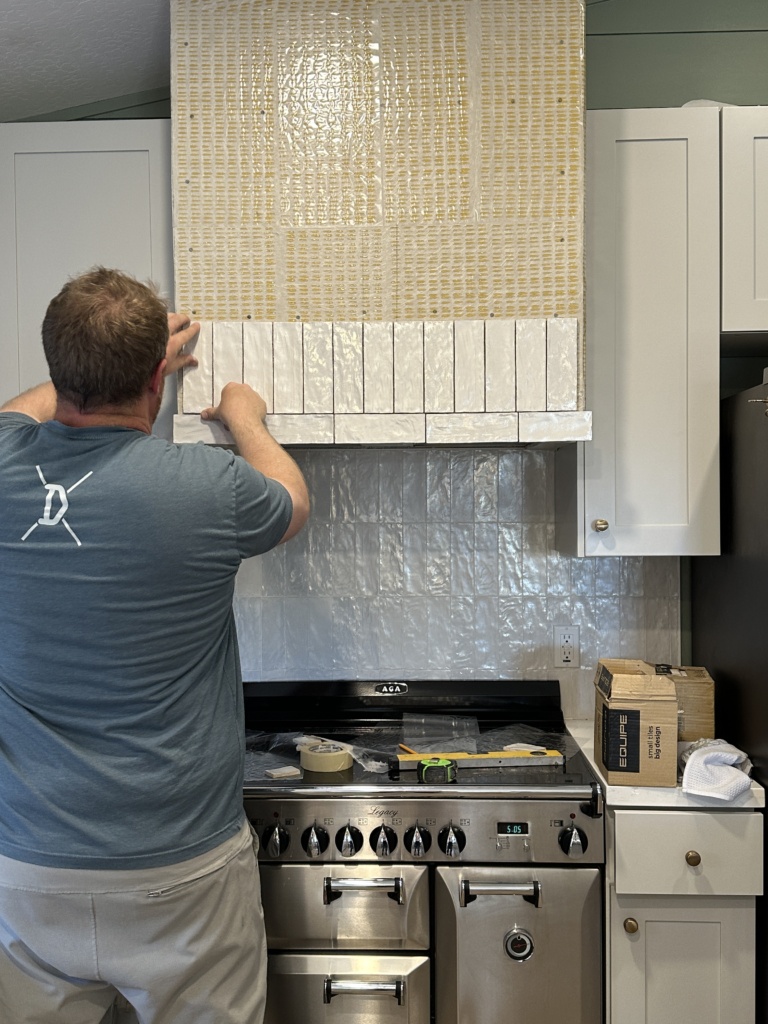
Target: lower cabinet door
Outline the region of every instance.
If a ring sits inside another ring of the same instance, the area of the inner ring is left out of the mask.
[[[435,887],[435,978],[436,1024],[558,1024],[563,1020],[591,1024],[602,1023],[602,878],[598,868],[516,867],[461,866],[437,868]]]
[[[610,891],[610,1024],[754,1024],[755,1006],[755,900],[748,897],[621,897]]]
[[[320,1022],[339,1024],[430,1024],[430,971],[428,958],[411,956],[341,955],[274,953],[269,956],[265,1024],[316,1024]]]

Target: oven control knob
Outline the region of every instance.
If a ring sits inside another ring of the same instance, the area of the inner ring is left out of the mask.
[[[430,832],[423,826],[416,825],[407,829],[404,835],[404,843],[411,855],[415,858],[422,858],[430,848],[432,839]]]
[[[361,850],[363,843],[363,836],[359,829],[351,825],[348,825],[338,831],[335,838],[336,847],[340,852],[343,857],[351,857]]]
[[[395,831],[390,827],[385,825],[381,825],[372,832],[370,838],[370,845],[378,857],[388,857],[396,848],[398,841]]]
[[[290,841],[290,835],[283,827],[278,825],[267,827],[262,836],[262,844],[270,857],[277,858],[288,848]]]
[[[571,825],[561,831],[558,838],[559,845],[563,851],[568,857],[576,859],[582,857],[586,851],[588,844],[588,840],[586,834],[580,829],[573,825]]]
[[[328,833],[324,828],[314,825],[305,830],[302,834],[300,842],[303,848],[310,858],[316,858],[326,851],[330,842]]]
[[[438,845],[442,852],[448,857],[453,858],[458,857],[463,850],[466,844],[466,838],[462,829],[451,824],[442,828],[438,834]]]

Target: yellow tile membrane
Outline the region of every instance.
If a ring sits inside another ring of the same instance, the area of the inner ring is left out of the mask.
[[[208,320],[333,321],[583,316],[583,244],[584,10],[580,0],[171,0],[174,218],[176,305]]]

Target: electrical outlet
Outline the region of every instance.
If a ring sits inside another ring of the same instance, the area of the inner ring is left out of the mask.
[[[580,667],[579,637],[579,626],[554,626],[554,667]]]

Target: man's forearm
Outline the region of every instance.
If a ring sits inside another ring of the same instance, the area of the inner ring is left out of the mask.
[[[288,540],[302,528],[308,518],[310,505],[308,492],[302,472],[289,454],[271,435],[263,422],[259,419],[251,419],[241,423],[236,422],[228,424],[239,453],[248,463],[266,476],[276,480],[285,486],[291,496],[293,503],[293,517],[282,541]]]
[[[2,405],[0,412],[14,411],[24,413],[41,422],[53,419],[56,411],[57,403],[57,396],[52,384],[49,380],[26,391]]]

